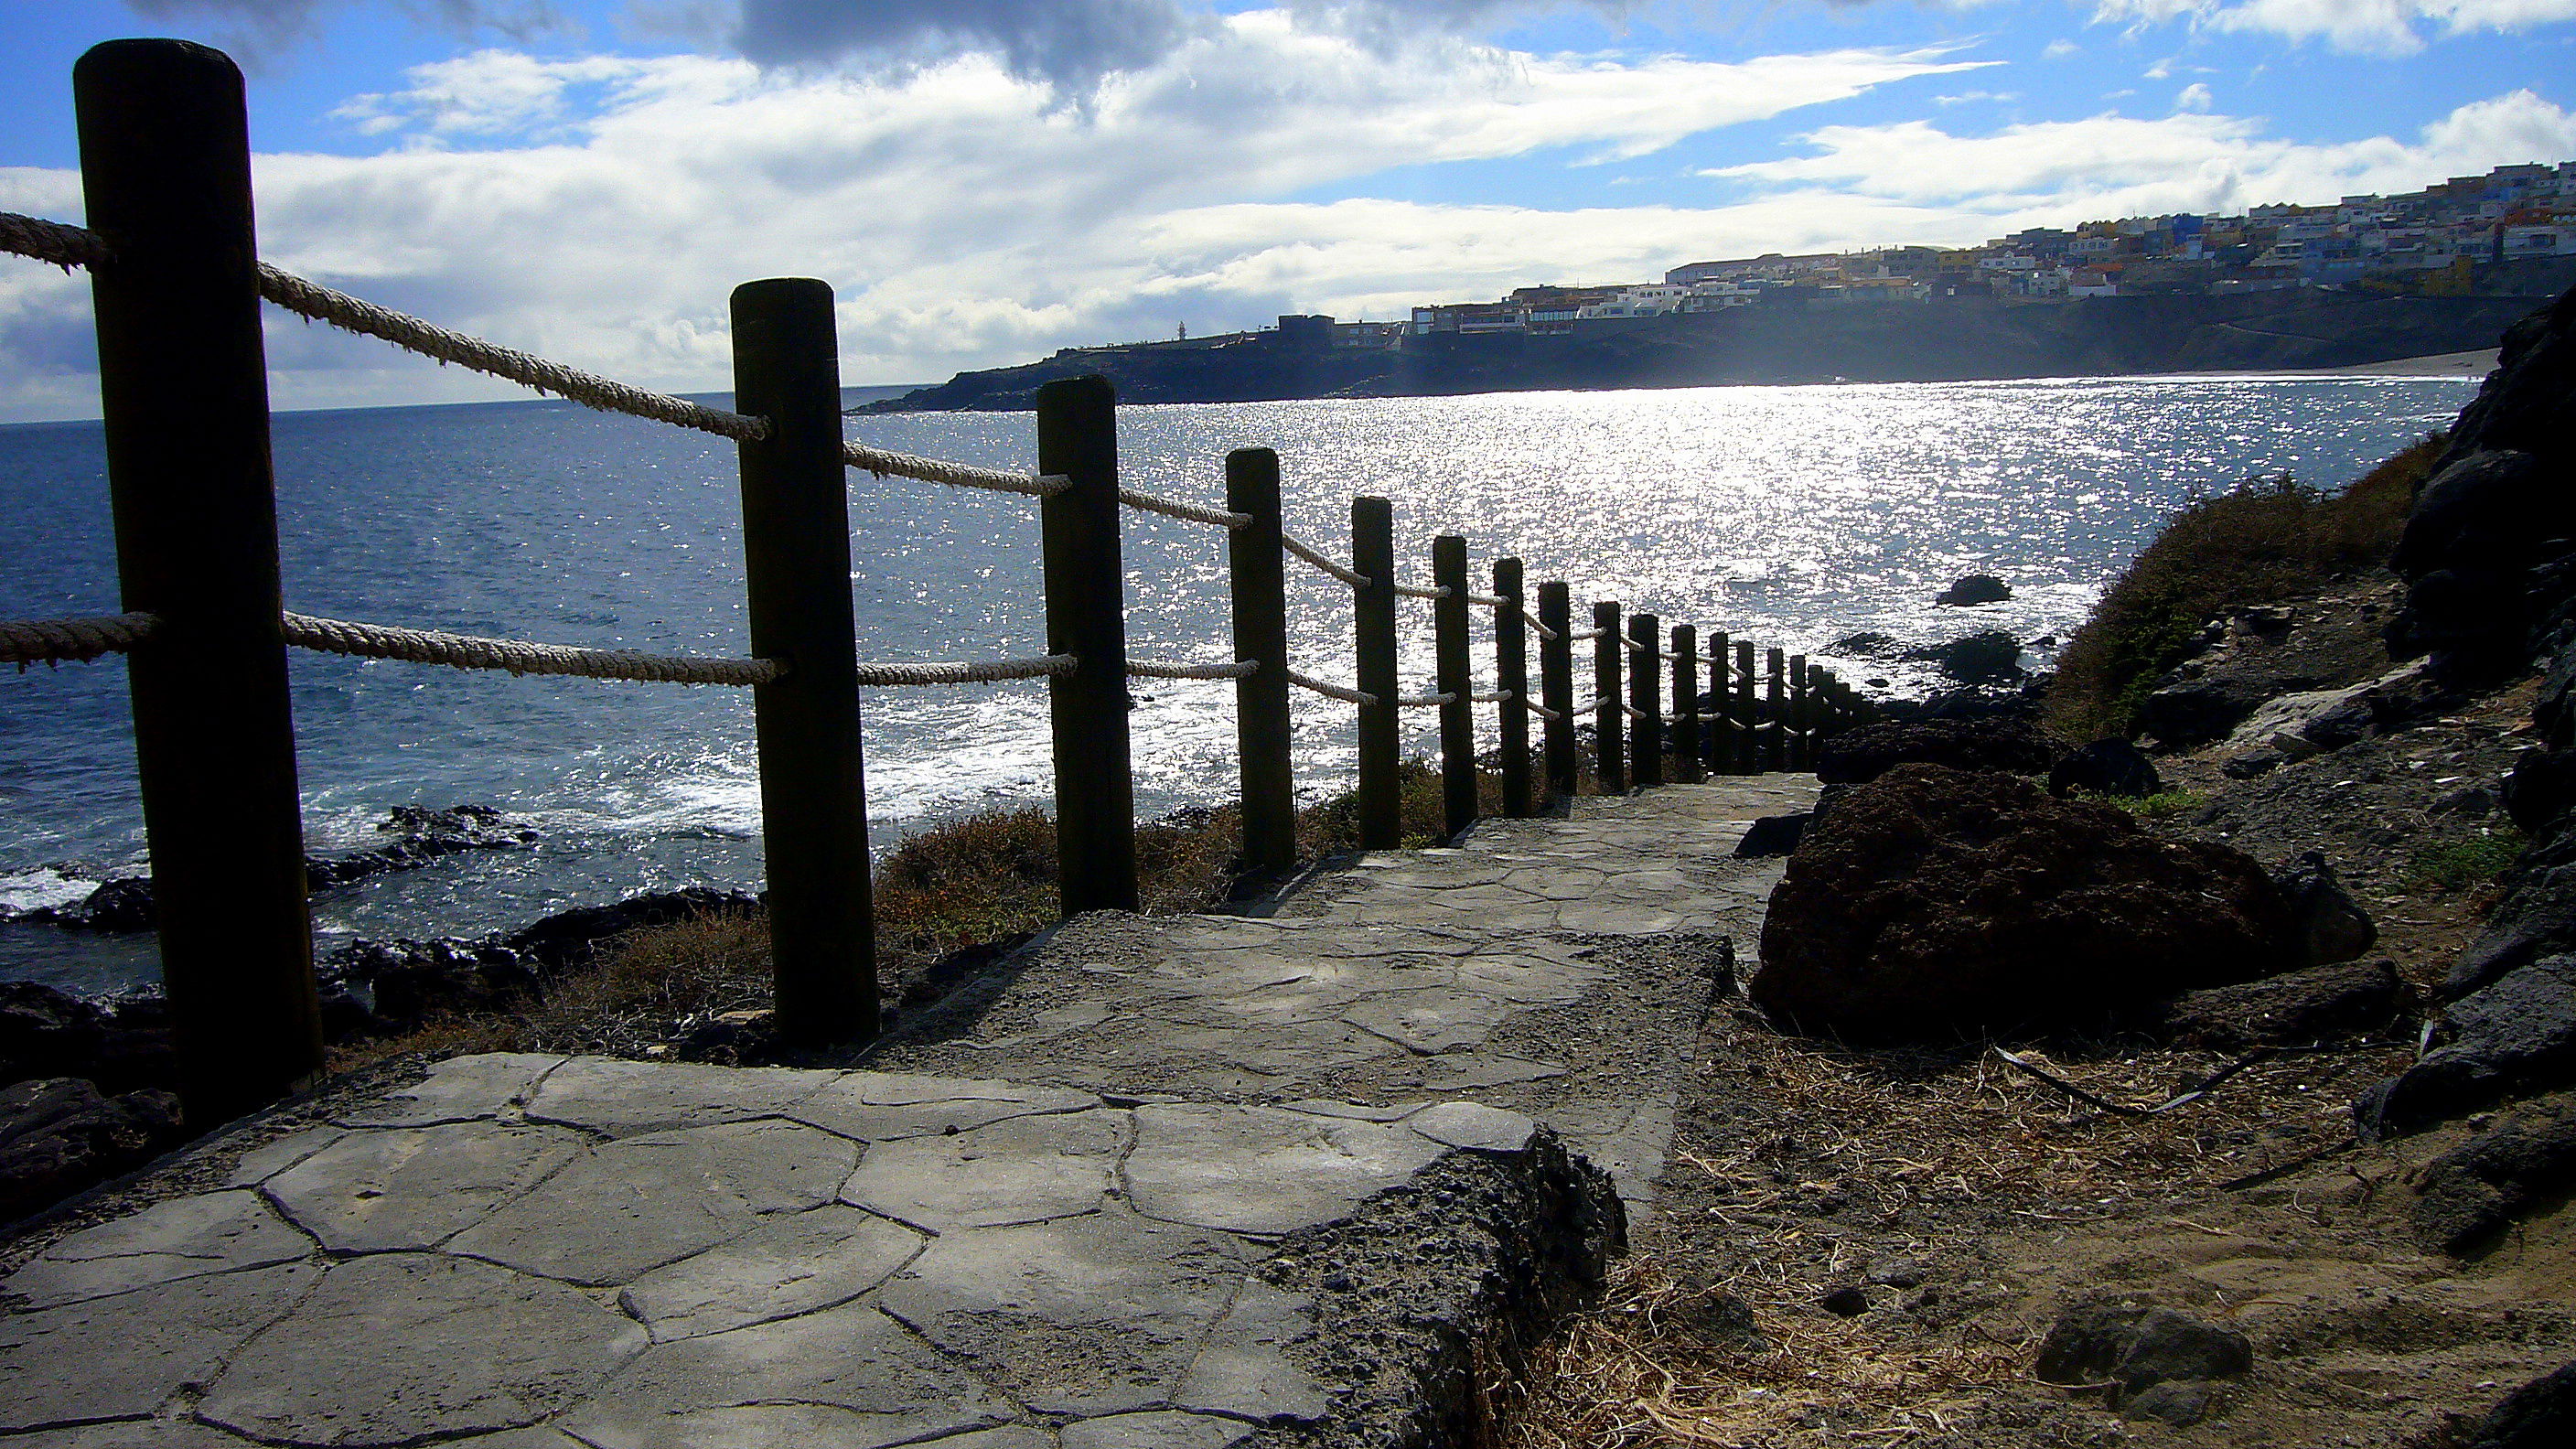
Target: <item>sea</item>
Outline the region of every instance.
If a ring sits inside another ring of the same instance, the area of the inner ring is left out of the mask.
[[[1832,641],[1866,630],[1925,646],[1986,629],[2061,641],[2083,621],[2105,584],[2179,505],[2250,478],[2284,475],[2332,488],[2456,415],[2473,379],[2212,376],[1556,393],[1125,407],[1119,418],[1125,484],[1213,505],[1228,449],[1267,445],[1281,455],[1288,530],[1345,558],[1353,495],[1393,499],[1402,569],[1427,584],[1432,536],[1464,534],[1480,580],[1497,554],[1522,558],[1529,582],[1568,580],[1579,609],[1600,598],[1807,654],[1890,693],[1933,688],[1924,666],[1838,655]],[[552,401],[279,413],[273,424],[286,606],[301,613],[566,644],[719,655],[747,654],[735,449],[724,440]],[[362,936],[474,935],[651,888],[757,888],[763,873],[748,691],[513,676],[296,652],[291,673],[307,848],[328,855],[384,843],[376,827],[395,806],[491,805],[538,838],[533,850],[471,852],[315,896],[321,948]],[[1044,653],[1038,524],[1032,499],[851,475],[852,589],[863,656],[876,661],[978,659]],[[0,674],[0,905],[76,903],[102,880],[144,871],[125,669],[113,659]],[[1051,799],[1045,685],[1028,683],[866,691],[867,812],[878,850],[948,818]],[[118,595],[99,425],[0,426],[0,619],[116,612]],[[1123,540],[1131,657],[1204,664],[1231,657],[1221,531],[1131,511]],[[1137,680],[1132,721],[1138,812],[1147,817],[1228,798],[1236,784],[1231,685]],[[152,938],[0,924],[0,975],[96,993],[150,984],[159,970]],[[877,446],[1018,470],[1034,463],[1029,413],[853,416],[849,436]],[[1350,680],[1348,589],[1291,559],[1292,655],[1304,673]],[[1296,692],[1297,784],[1315,799],[1348,787],[1355,761],[1351,706]],[[1971,609],[1934,608],[1935,592],[1974,571],[2009,580],[2012,601]],[[1407,687],[1430,688],[1431,608],[1418,603],[1403,618]],[[1409,748],[1435,751],[1432,711],[1417,711]],[[1479,611],[1479,669],[1492,665]]]

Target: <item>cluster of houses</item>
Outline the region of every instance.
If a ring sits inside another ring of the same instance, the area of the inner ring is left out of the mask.
[[[2218,293],[2326,285],[2397,294],[2467,294],[2481,264],[2576,256],[2576,163],[2502,166],[2483,176],[2459,177],[2406,194],[2347,196],[2332,206],[2268,205],[2237,215],[2178,214],[2086,223],[2071,230],[2033,228],[1974,247],[1899,246],[1866,251],[1695,262],[1670,270],[1659,284],[1522,287],[1499,301],[1415,307],[1408,324],[1338,324],[1326,318],[1282,318],[1319,342],[1323,326],[1337,345],[1385,345],[1400,334],[1567,333],[1586,323],[1703,312],[1768,303],[1835,305],[1927,302],[1937,297],[1983,296],[2039,302],[2151,293]]]

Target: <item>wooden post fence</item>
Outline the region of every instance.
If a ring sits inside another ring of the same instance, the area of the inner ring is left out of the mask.
[[[1659,787],[1664,781],[1663,720],[1660,700],[1662,671],[1659,656],[1661,625],[1657,615],[1640,613],[1628,616],[1628,639],[1634,655],[1629,665],[1630,705],[1634,712],[1629,754],[1631,783],[1639,788]]]
[[[833,296],[828,284],[808,278],[743,283],[731,296],[737,406],[770,422],[767,436],[739,444],[750,644],[756,656],[786,660],[786,674],[753,688],[777,1025],[784,1040],[806,1046],[873,1039],[879,1024],[852,593],[850,537]]]
[[[1498,736],[1502,770],[1503,812],[1508,817],[1527,817],[1534,813],[1529,740],[1529,707],[1532,702],[1528,678],[1522,561],[1517,558],[1497,558],[1492,567],[1494,595],[1506,602],[1495,611],[1496,689],[1505,695],[1498,712]]]
[[[1785,658],[1783,649],[1767,649],[1764,706],[1767,733],[1763,768],[1770,771],[1782,771],[1788,768],[1788,734],[1784,703],[1784,686]]]
[[[1712,707],[1706,720],[1705,767],[1709,774],[1730,774],[1734,768],[1734,740],[1729,704],[1730,698],[1728,664],[1730,642],[1728,632],[1712,630],[1708,637],[1706,657],[1709,665],[1707,685]]]
[[[1739,641],[1736,645],[1735,735],[1737,744],[1734,772],[1738,774],[1754,774],[1763,771],[1762,755],[1763,741],[1760,733],[1755,662],[1755,645],[1748,641]]]
[[[1135,910],[1138,902],[1126,668],[1114,388],[1106,379],[1094,376],[1048,382],[1036,396],[1039,471],[1068,477],[1072,484],[1040,502],[1048,653],[1076,655],[1074,671],[1049,678],[1057,804],[1060,905],[1066,916],[1097,909]]]
[[[89,50],[73,71],[87,220],[114,251],[115,262],[92,269],[105,443],[123,609],[159,615],[160,627],[130,653],[129,684],[164,981],[175,1030],[184,1118],[200,1130],[279,1099],[323,1067],[284,636],[245,101],[241,74],[222,53],[179,40],[114,40]]]
[[[1694,625],[1674,625],[1671,636],[1674,731],[1672,752],[1675,777],[1686,783],[1700,778],[1701,739],[1698,710],[1697,634]]]
[[[1544,772],[1552,803],[1569,799],[1576,793],[1579,769],[1578,744],[1575,730],[1572,661],[1572,620],[1569,585],[1559,580],[1540,584],[1538,618],[1548,632],[1541,639],[1541,701],[1550,714],[1543,721]]]
[[[1228,532],[1227,544],[1233,616],[1234,659],[1258,662],[1257,672],[1235,681],[1244,867],[1251,873],[1278,874],[1294,869],[1297,858],[1287,622],[1278,458],[1270,448],[1248,448],[1230,452],[1225,463],[1227,509],[1249,516],[1250,522]]]
[[[1365,495],[1352,499],[1352,567],[1368,581],[1354,589],[1356,687],[1376,700],[1358,708],[1358,807],[1360,843],[1364,849],[1393,849],[1401,844],[1399,675],[1397,655],[1395,571],[1391,501]]]
[[[1623,793],[1627,785],[1623,762],[1623,715],[1621,689],[1621,664],[1625,646],[1620,627],[1621,606],[1613,601],[1598,601],[1594,606],[1596,711],[1596,788],[1603,794]]]
[[[1435,690],[1448,698],[1439,708],[1445,838],[1452,840],[1474,825],[1479,810],[1470,653],[1467,544],[1461,535],[1440,535],[1433,541],[1433,587],[1445,591],[1433,604],[1435,623]]]
[[[1790,656],[1788,668],[1789,703],[1788,714],[1792,729],[1788,764],[1790,768],[1802,770],[1812,767],[1813,728],[1807,658],[1803,654]]]

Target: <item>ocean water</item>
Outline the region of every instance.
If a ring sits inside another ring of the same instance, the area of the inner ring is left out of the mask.
[[[1349,497],[1390,496],[1407,576],[1427,583],[1432,535],[1466,534],[1480,581],[1493,555],[1518,554],[1530,580],[1567,579],[1578,603],[1608,597],[1918,689],[1929,682],[1824,647],[1858,629],[1929,644],[1987,627],[2062,637],[2082,621],[2107,578],[2187,499],[2259,473],[2335,485],[2453,416],[2474,390],[2463,380],[2160,378],[1542,394],[1126,408],[1121,466],[1130,487],[1218,503],[1226,450],[1260,444],[1281,453],[1289,530],[1346,558]],[[550,401],[283,414],[274,423],[286,604],[298,612],[571,644],[733,655],[746,653],[734,449],[722,440]],[[529,678],[295,653],[294,700],[309,848],[327,854],[382,842],[372,827],[395,805],[493,804],[542,837],[532,852],[471,853],[315,897],[324,947],[353,935],[473,934],[646,888],[757,885],[762,870],[747,691]],[[979,658],[1044,652],[1036,512],[1031,499],[852,476],[853,591],[866,658]],[[79,899],[101,879],[142,869],[124,668],[113,659],[0,676],[0,902],[22,907]],[[869,690],[865,707],[871,825],[880,849],[930,821],[1051,796],[1044,686]],[[118,607],[100,439],[95,423],[0,426],[0,619],[112,612]],[[1220,532],[1130,512],[1124,545],[1132,657],[1209,663],[1230,657]],[[1235,786],[1230,685],[1139,681],[1133,724],[1140,813],[1226,798]],[[158,968],[150,937],[103,938],[21,923],[0,927],[0,974],[96,990],[150,980]],[[853,418],[851,435],[879,446],[1019,469],[1034,460],[1027,413]],[[1292,653],[1306,673],[1350,679],[1348,591],[1291,560]],[[1354,761],[1350,707],[1298,692],[1300,789],[1316,795],[1346,787]],[[1933,609],[1939,587],[1977,570],[2011,580],[2014,600],[1974,610]],[[1404,616],[1407,679],[1429,687],[1430,606]],[[1412,719],[1427,753],[1434,721]]]

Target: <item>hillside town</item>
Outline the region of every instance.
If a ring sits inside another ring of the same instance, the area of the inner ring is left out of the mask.
[[[2211,294],[2327,286],[2382,295],[2468,295],[2481,265],[2576,256],[2576,163],[2506,165],[2481,176],[2456,177],[2403,195],[2349,195],[2330,205],[2265,204],[2240,215],[2171,214],[2084,223],[2071,229],[2031,228],[1972,247],[1905,245],[1859,251],[1698,261],[1670,269],[1658,283],[1521,287],[1500,300],[1415,306],[1407,323],[1336,323],[1328,318],[1281,318],[1282,341],[1323,341],[1346,346],[1391,345],[1401,334],[1568,334],[1582,324],[1718,311],[1753,305],[1856,305],[1927,302],[1935,298],[1977,296],[2035,303],[2127,295]]]

